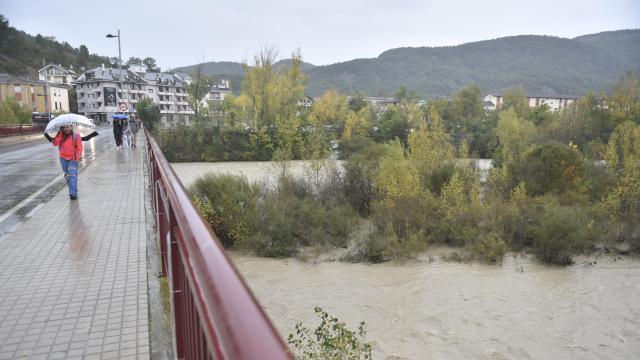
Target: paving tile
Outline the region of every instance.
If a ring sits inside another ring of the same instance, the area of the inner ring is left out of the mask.
[[[26,357],[33,359],[80,358],[88,359],[115,358],[130,356],[148,358],[148,352],[141,353],[135,342],[143,336],[148,339],[148,330],[136,324],[148,322],[146,275],[146,229],[144,208],[145,182],[142,163],[145,157],[143,151],[119,151],[109,148],[89,166],[82,169],[79,179],[80,199],[71,203],[64,188],[13,232],[0,237],[0,307],[0,359]]]

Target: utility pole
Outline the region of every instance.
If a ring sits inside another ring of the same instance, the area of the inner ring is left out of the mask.
[[[124,76],[122,69],[121,44],[120,40],[121,38],[120,31],[118,28],[117,33],[117,35],[107,34],[106,37],[108,38],[112,38],[117,37],[118,39],[118,51],[119,55],[118,68],[120,73],[119,76],[119,81],[122,94],[122,96],[120,96],[120,101],[118,101],[118,106],[121,101],[124,102],[125,94],[122,79]],[[117,93],[116,91],[116,96],[118,97]]]

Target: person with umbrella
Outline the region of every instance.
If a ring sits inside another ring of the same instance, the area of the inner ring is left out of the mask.
[[[113,118],[113,129],[114,137],[117,149],[120,149],[122,145],[123,141],[123,125],[125,121],[129,118],[125,115],[120,114],[116,114],[112,116]]]
[[[92,122],[84,116],[73,114],[66,114],[60,116],[49,122],[44,135],[53,145],[58,147],[61,166],[67,182],[70,200],[76,200],[78,195],[77,176],[78,178],[78,165],[83,153],[83,146],[82,142],[98,135]],[[83,136],[78,132],[73,132],[73,125],[82,128],[87,135]]]

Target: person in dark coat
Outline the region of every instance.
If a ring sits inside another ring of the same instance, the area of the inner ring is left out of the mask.
[[[122,144],[122,123],[123,119],[115,118],[114,117],[113,124],[113,130],[116,146],[119,150],[121,148]]]

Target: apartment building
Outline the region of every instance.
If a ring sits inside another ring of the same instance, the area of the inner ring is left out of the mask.
[[[115,113],[135,114],[137,105],[142,99],[149,98],[160,108],[160,121],[162,127],[173,127],[179,124],[189,125],[191,115],[195,114],[189,106],[185,89],[186,82],[176,74],[147,72],[145,67],[135,64],[128,69],[119,69],[99,67],[83,72],[74,83],[76,87],[79,114],[80,113],[97,121],[110,123]]]

